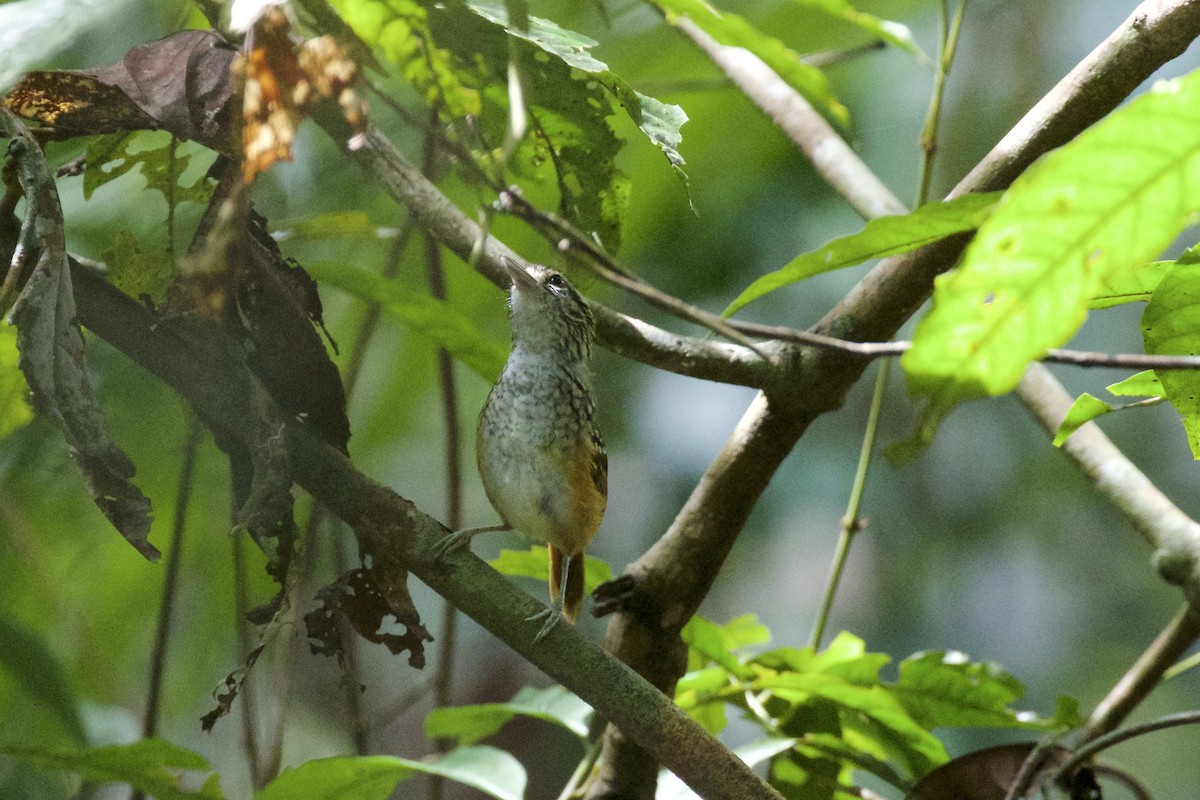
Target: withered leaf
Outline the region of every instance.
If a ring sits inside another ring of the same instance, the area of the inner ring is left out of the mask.
[[[227,675],[222,683],[222,687],[213,692],[218,706],[201,717],[202,731],[210,734],[217,720],[229,713],[233,704],[250,672],[265,648],[265,642],[251,650],[247,655],[244,665]]]
[[[131,48],[120,63],[87,71],[41,71],[28,73],[10,92],[3,104],[20,116],[39,121],[63,138],[121,131],[165,129],[181,139],[197,141],[222,153],[236,153],[228,127],[226,106],[234,88],[230,68],[236,53],[213,31],[187,30],[160,40]]]
[[[76,319],[76,310],[65,246],[61,210],[55,186],[42,152],[22,124],[6,110],[0,108],[0,129],[13,140],[8,151],[17,162],[17,176],[27,200],[26,214],[30,223],[23,227],[12,258],[31,258],[35,264],[14,306],[11,317],[18,329],[19,365],[33,393],[37,408],[54,420],[67,442],[71,454],[83,473],[94,501],[119,532],[146,558],[157,561],[160,552],[147,541],[151,525],[149,500],[130,481],[135,472],[133,463],[116,442],[87,375],[83,338]]]
[[[424,667],[424,643],[434,640],[421,623],[418,614],[405,585],[406,573],[381,575],[371,568],[364,567],[346,573],[315,596],[321,605],[304,617],[311,650],[314,654],[336,657],[344,670],[347,666],[341,622],[345,620],[358,634],[369,641],[386,646],[393,654],[409,653],[408,664],[419,669]],[[390,616],[406,628],[403,634],[383,632]]]
[[[292,160],[291,147],[296,128],[315,103],[327,98],[335,99],[353,128],[360,132],[365,129],[365,109],[351,88],[358,75],[358,66],[332,36],[325,36],[303,42],[297,49],[290,38],[290,25],[283,11],[274,6],[267,9],[254,24],[249,37],[250,46],[242,61],[244,74],[243,97],[243,180],[248,183],[275,162]]]
[[[1004,800],[1023,766],[1036,747],[1035,743],[1016,743],[992,747],[972,752],[944,764],[926,775],[913,789],[905,800]],[[1070,751],[1059,745],[1051,745],[1041,750],[1026,792],[1020,797],[1032,797],[1039,789],[1040,785],[1071,757]],[[1068,789],[1072,800],[1100,800],[1101,795],[1093,773],[1089,768],[1083,767],[1070,776]]]

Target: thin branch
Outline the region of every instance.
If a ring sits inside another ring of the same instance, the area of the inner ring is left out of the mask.
[[[679,17],[673,24],[698,46],[730,79],[742,92],[764,112],[812,163],[825,180],[865,218],[908,213],[907,209],[820,115],[767,65],[746,49],[721,45],[687,17]]]
[[[852,485],[846,511],[841,522],[830,575],[809,643],[814,651],[819,649],[824,636],[828,620],[854,536],[865,528],[865,521],[861,516],[861,506],[871,463],[873,459],[879,418],[884,399],[890,371],[890,362],[883,362],[879,367],[874,391],[863,436],[859,459]]]
[[[1082,742],[1091,741],[1116,729],[1136,706],[1160,683],[1165,672],[1178,661],[1200,634],[1200,615],[1193,606],[1185,605],[1092,712],[1082,732]]]
[[[574,692],[702,796],[780,799],[780,795],[657,689],[570,626],[558,626],[536,646],[528,617],[544,607],[470,553],[461,550],[439,559],[436,554],[446,528],[389,489],[358,472],[345,456],[301,426],[289,422],[283,432],[288,464],[297,483],[352,527],[362,546],[384,566],[384,575],[409,571],[553,679]],[[255,380],[241,367],[204,350],[171,326],[161,325],[152,313],[99,278],[73,264],[80,322],[191,401],[202,419],[247,442],[254,441],[259,425],[245,413],[252,405],[245,393]]]
[[[952,18],[949,13],[948,0],[942,0],[940,11],[940,32],[934,84],[929,106],[923,128],[919,138],[921,153],[920,177],[916,202],[917,207],[927,202],[932,180],[934,157],[937,147],[937,137],[943,104],[945,86],[956,51],[967,0],[959,0]]]
[[[1200,724],[1200,710],[1170,714],[1151,721],[1100,736],[1074,752],[1071,758],[1058,769],[1057,775],[1069,775],[1081,765],[1103,750],[1142,735],[1179,726]]]

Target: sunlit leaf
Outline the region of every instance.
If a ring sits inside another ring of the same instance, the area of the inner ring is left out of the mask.
[[[758,278],[725,309],[724,315],[729,316],[757,298],[777,289],[822,273],[856,265],[868,260],[910,251],[951,235],[977,228],[1002,195],[997,193],[969,194],[947,202],[925,204],[909,215],[880,217],[872,220],[858,233],[833,240],[818,250],[800,255],[776,271]]]
[[[1072,404],[1055,434],[1052,445],[1059,448],[1076,431],[1084,424],[1114,410],[1112,405],[1088,393],[1082,393]]]
[[[744,18],[738,15],[718,10],[715,6],[703,0],[656,0],[655,4],[662,10],[668,22],[674,24],[679,17],[688,18],[720,44],[744,48],[759,58],[815,107],[840,125],[845,126],[849,119],[848,111],[833,95],[826,77],[820,70],[802,61],[798,55],[779,40],[760,31]]]
[[[897,454],[910,455],[930,440],[940,421],[961,400],[1004,393],[1016,385],[1029,361],[1066,342],[1085,320],[1089,301],[1099,293],[1101,280],[1130,264],[1145,263],[1161,252],[1200,211],[1200,72],[1161,83],[1045,157],[1016,180],[968,248],[961,267],[937,279],[932,309],[916,327],[913,348],[902,357],[912,391],[932,398],[915,435]]]
[[[425,721],[425,733],[429,739],[454,738],[461,744],[470,745],[493,734],[517,716],[532,717],[563,727],[581,739],[586,738],[592,709],[576,696],[560,686],[555,686],[540,690],[527,687],[522,689],[508,702],[437,708],[430,712]]]
[[[507,346],[485,335],[470,318],[452,304],[437,300],[427,295],[409,291],[375,273],[328,263],[312,262],[305,265],[308,272],[320,284],[346,291],[364,302],[378,304],[381,310],[448,351],[488,381],[493,382],[499,374],[507,357]]]
[[[1146,370],[1106,387],[1107,391],[1115,396],[1156,397],[1163,397],[1163,389],[1161,381],[1153,370]]]
[[[127,745],[90,748],[65,748],[46,745],[0,745],[0,752],[26,762],[40,769],[66,771],[77,774],[90,783],[124,783],[154,796],[159,800],[223,800],[217,775],[211,774],[198,786],[195,773],[211,773],[211,767],[202,756],[159,739],[146,739]]]
[[[1103,279],[1099,288],[1089,301],[1089,308],[1095,310],[1108,308],[1126,303],[1149,300],[1155,288],[1164,276],[1174,265],[1174,261],[1153,261],[1118,270]]]

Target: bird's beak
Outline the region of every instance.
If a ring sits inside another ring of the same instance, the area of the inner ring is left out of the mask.
[[[510,258],[502,257],[502,263],[512,279],[514,284],[519,287],[530,288],[537,288],[537,282],[522,265]]]

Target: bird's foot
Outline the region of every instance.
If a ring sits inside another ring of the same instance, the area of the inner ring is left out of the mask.
[[[534,639],[534,644],[539,643],[555,626],[563,617],[563,605],[561,597],[549,607],[527,618],[526,621],[535,621],[546,617],[546,621]]]
[[[488,532],[510,530],[508,525],[495,525],[462,529],[448,534],[439,541],[435,547],[433,553],[435,560],[440,560],[450,552],[466,545],[477,534]]]

